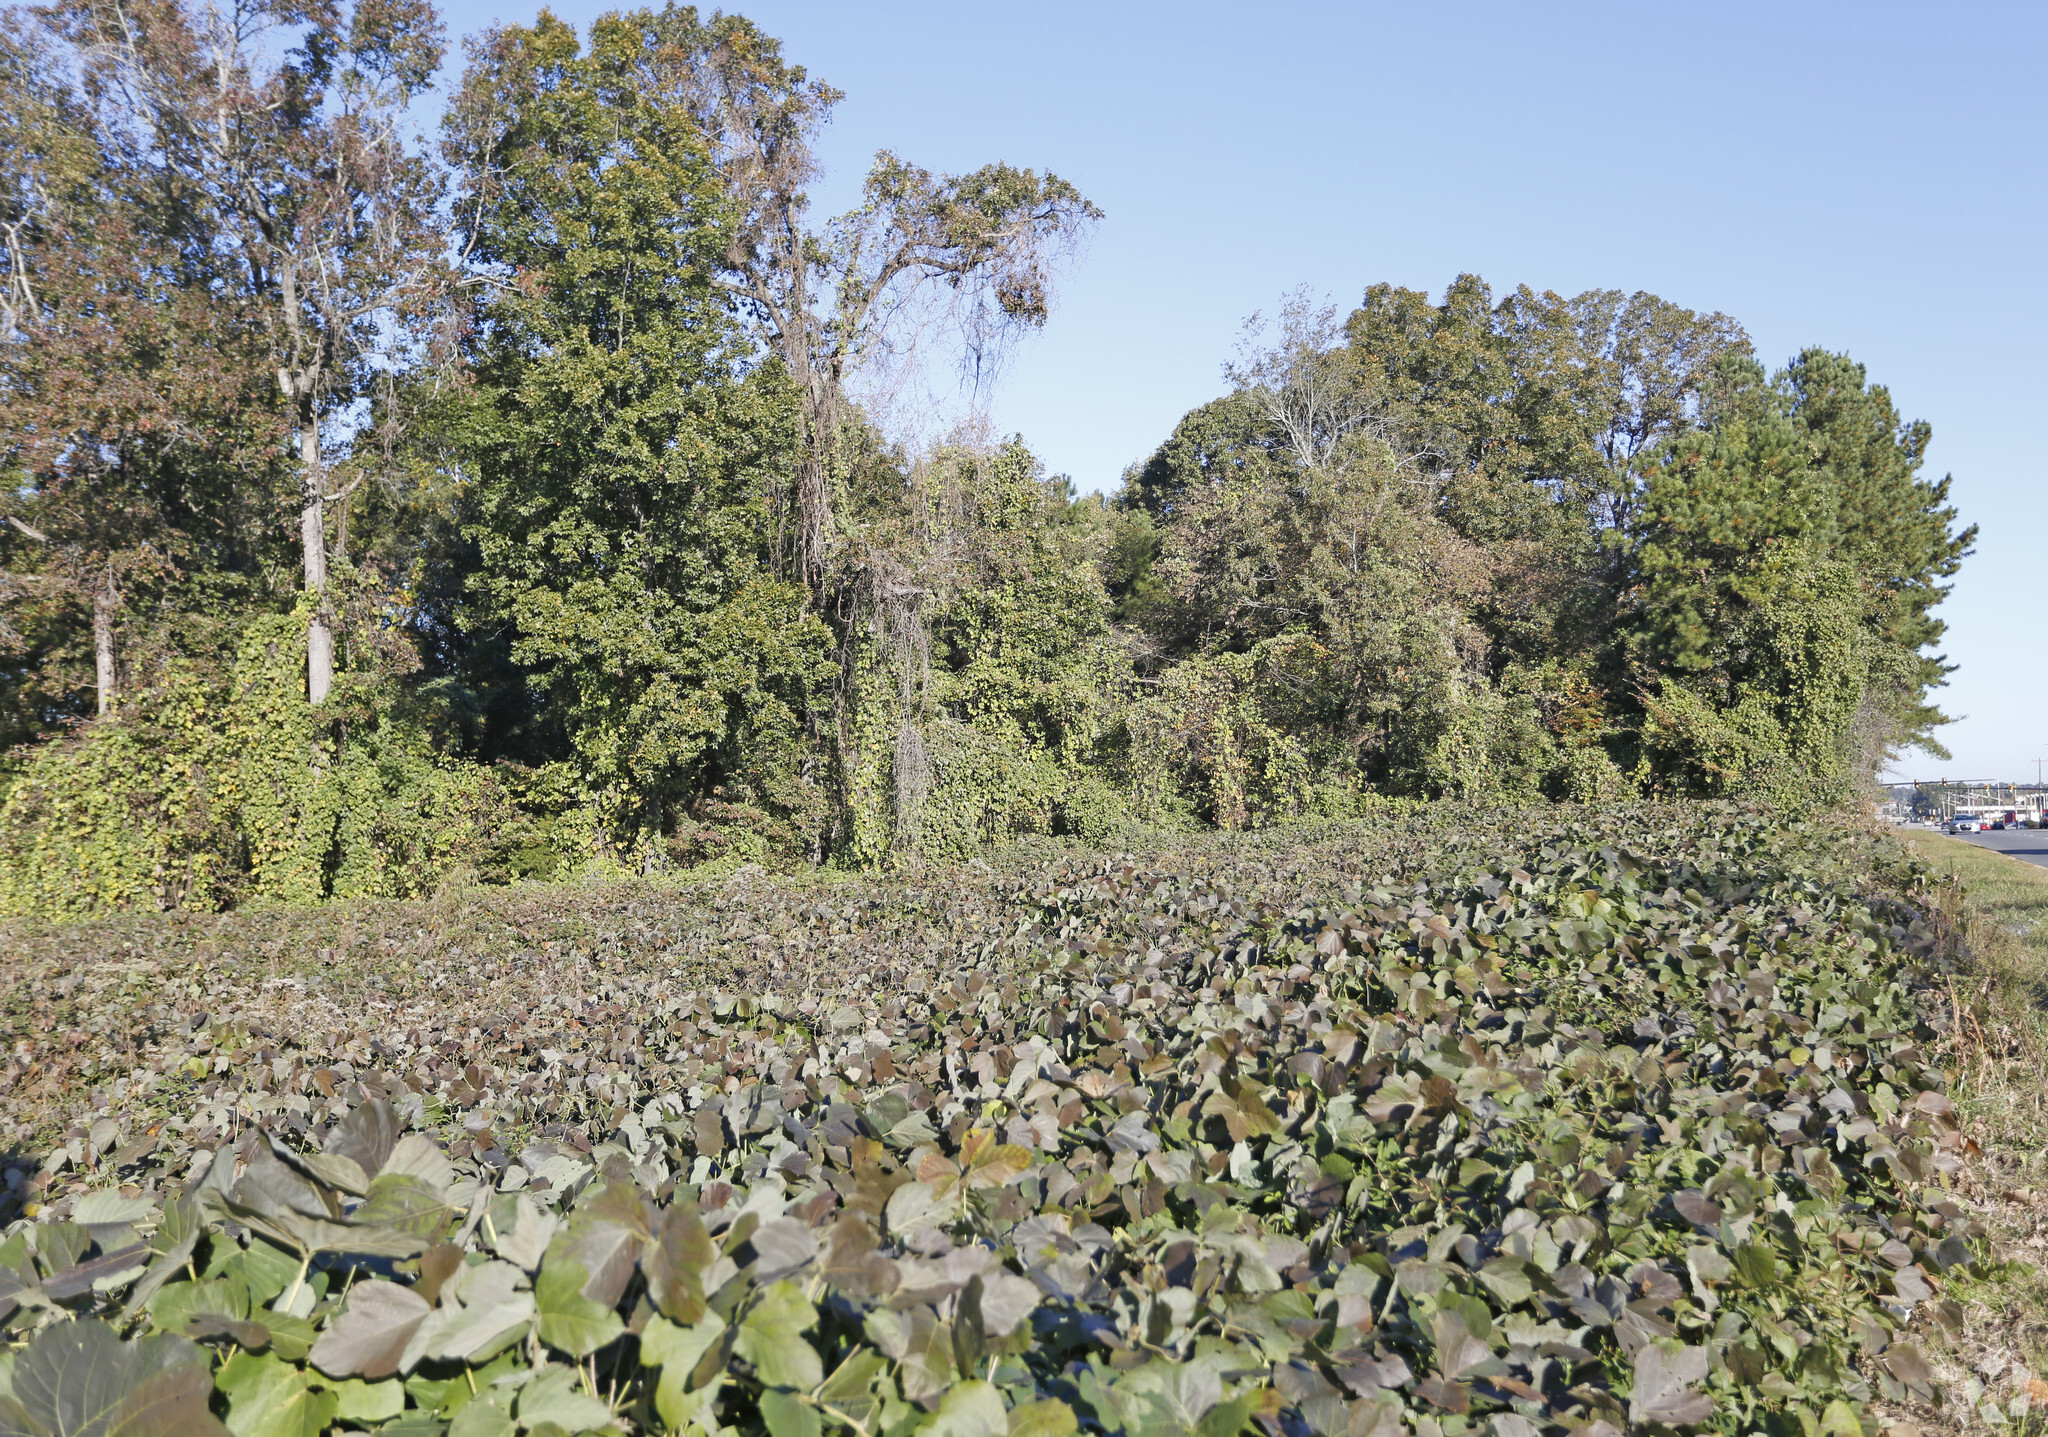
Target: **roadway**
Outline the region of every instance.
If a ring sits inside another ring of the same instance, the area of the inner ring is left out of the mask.
[[[2037,865],[2048,866],[2048,830],[2007,829],[2007,830],[1955,834],[1954,837]]]

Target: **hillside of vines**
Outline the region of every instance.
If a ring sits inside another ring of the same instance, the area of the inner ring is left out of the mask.
[[[12,1432],[770,1433],[772,1437],[1105,1433],[1363,1437],[1763,1431],[1857,1437],[1938,1399],[1926,1335],[1961,1314],[1948,1289],[1996,1270],[1984,1218],[1957,1178],[1976,1158],[1941,1068],[1953,960],[1925,867],[1885,839],[1726,804],[1599,811],[1470,809],[1121,853],[1009,849],[965,869],[800,882],[745,869],[710,884],[527,885],[436,900],[9,929],[5,1236],[0,1245],[0,1428]]]

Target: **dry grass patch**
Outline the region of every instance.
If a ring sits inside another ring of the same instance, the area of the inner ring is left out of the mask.
[[[1955,1270],[1947,1290],[1964,1314],[1959,1328],[1929,1335],[1929,1346],[1950,1394],[1944,1410],[1913,1413],[1919,1423],[1949,1430],[2039,1427],[2048,1408],[2048,1009],[2048,870],[1956,838],[1921,831],[1901,835],[1945,880],[1939,891],[1938,915],[1953,927],[1958,966],[1949,984],[1954,1024],[1947,1036],[1951,1092],[1983,1156],[1954,1175],[1955,1188],[1986,1224],[2005,1262],[1986,1280]]]

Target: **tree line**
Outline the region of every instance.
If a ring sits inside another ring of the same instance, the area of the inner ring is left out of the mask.
[[[852,213],[815,217],[816,141],[839,97],[745,18],[679,7],[607,13],[583,36],[548,13],[471,38],[432,139],[409,133],[444,62],[444,28],[428,0],[59,2],[0,25],[0,780],[0,909],[39,912],[417,893],[454,879],[957,858],[1023,833],[1108,841],[1127,828],[1278,825],[1407,798],[1614,801],[1641,794],[1744,794],[1799,807],[1853,798],[1888,751],[1935,741],[1940,597],[1973,538],[1923,468],[1928,438],[1851,359],[1816,347],[1768,373],[1738,323],[1645,294],[1504,292],[1459,275],[1439,297],[1377,284],[1348,315],[1297,295],[1247,330],[1220,397],[1194,410],[1104,499],[1047,474],[1022,438],[911,444],[863,411],[857,379],[936,341],[982,365],[1048,318],[1058,277],[1102,215],[1058,175],[1001,164],[949,175],[879,154]]]

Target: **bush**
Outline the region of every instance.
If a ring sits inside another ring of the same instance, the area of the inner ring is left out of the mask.
[[[502,872],[509,852],[532,847],[534,831],[493,769],[443,760],[395,687],[345,674],[325,710],[306,703],[292,641],[295,620],[280,616],[251,625],[225,684],[217,686],[189,668],[173,668],[156,688],[134,696],[118,714],[32,751],[0,803],[0,914],[82,914],[110,908],[216,910],[240,902],[306,903],[328,898],[411,896],[430,892],[456,866]]]

